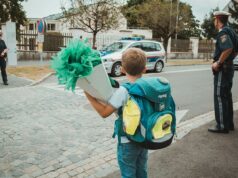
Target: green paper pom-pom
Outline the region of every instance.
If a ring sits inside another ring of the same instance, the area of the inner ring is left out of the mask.
[[[61,51],[57,53],[57,55],[52,57],[51,67],[55,70],[60,84],[65,84],[66,89],[70,89],[74,92],[76,85],[78,79],[81,78],[85,77],[89,75],[93,72],[93,67],[102,63],[99,52],[94,50],[86,43],[82,41],[78,40],[72,40],[67,46],[67,47],[62,49]]]

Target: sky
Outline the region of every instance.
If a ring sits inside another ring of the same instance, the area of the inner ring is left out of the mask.
[[[23,2],[22,4],[28,18],[39,18],[46,17],[46,16],[61,12],[60,8],[61,4],[65,4],[64,2],[68,0],[28,0],[27,2]],[[179,1],[185,2],[191,5],[192,7],[193,13],[196,18],[201,22],[202,22],[206,14],[209,14],[210,11],[218,6],[222,10],[230,0],[181,0]]]

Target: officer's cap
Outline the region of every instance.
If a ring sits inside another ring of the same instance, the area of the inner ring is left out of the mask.
[[[231,14],[231,13],[224,11],[216,11],[212,14],[216,17],[225,16],[230,16]]]

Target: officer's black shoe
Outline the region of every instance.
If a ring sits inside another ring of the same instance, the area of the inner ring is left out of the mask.
[[[8,85],[8,82],[4,82],[4,85]]]
[[[229,133],[229,130],[227,129],[221,129],[216,126],[209,128],[208,129],[209,132],[218,133]]]
[[[235,130],[234,125],[233,127],[229,127],[230,132],[231,131],[234,131]]]

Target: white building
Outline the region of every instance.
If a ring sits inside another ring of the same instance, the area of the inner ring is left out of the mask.
[[[123,37],[128,37],[137,35],[139,36],[143,36],[147,39],[151,39],[152,37],[152,30],[148,29],[128,29],[127,26],[127,21],[125,17],[121,14],[118,17],[119,22],[117,23],[119,24],[117,28],[106,31],[99,32],[97,35],[97,40],[96,45],[98,49],[102,48],[102,47],[111,43]],[[92,41],[92,33],[88,33],[82,30],[82,28],[74,28],[72,24],[69,20],[65,19],[61,13],[57,14],[55,14],[45,17],[44,19],[46,23],[46,31],[49,32],[72,33],[73,38],[78,38],[82,37],[83,39],[87,38],[91,43]],[[35,18],[29,18],[26,26],[21,28],[22,30],[27,32],[32,33],[37,31],[37,24],[39,19]],[[33,44],[37,42],[32,38],[31,39],[27,38],[26,37],[25,42],[25,44],[28,40],[28,42]]]

